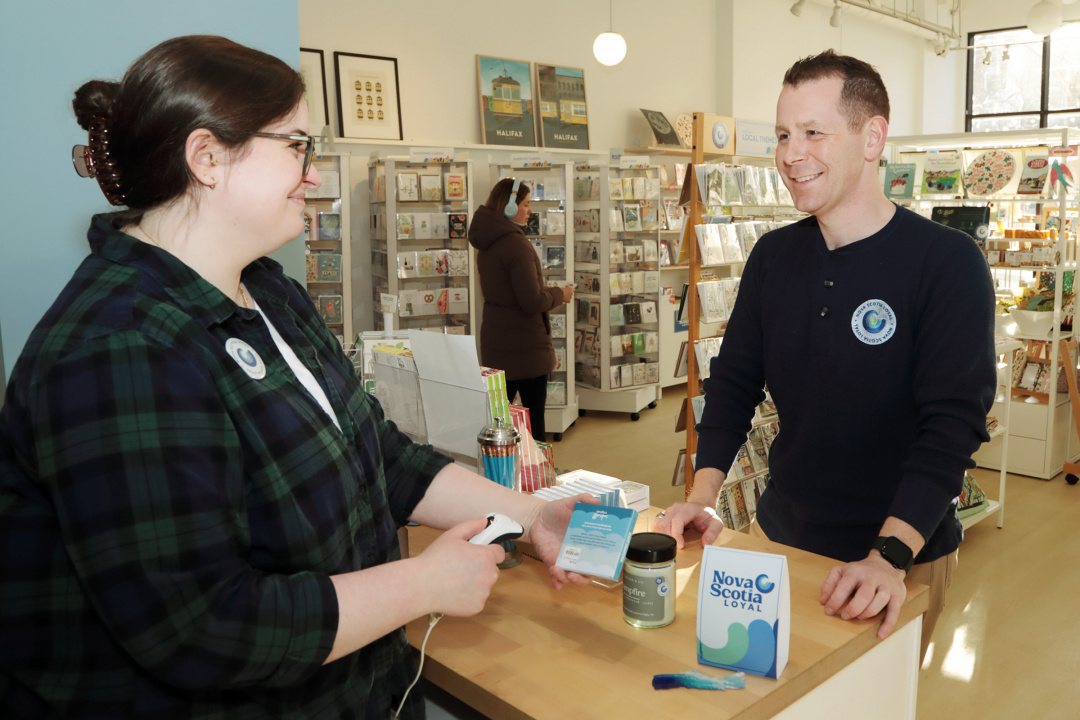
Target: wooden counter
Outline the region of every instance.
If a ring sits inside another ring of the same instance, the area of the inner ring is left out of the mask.
[[[821,583],[836,561],[725,529],[715,545],[787,555],[791,585],[792,627],[788,665],[777,681],[747,674],[747,689],[730,691],[676,690],[655,691],[651,686],[652,675],[697,670],[713,677],[726,677],[729,671],[696,663],[696,620],[701,544],[695,540],[677,555],[676,621],[658,629],[637,629],[622,620],[622,588],[568,585],[555,592],[544,564],[526,556],[520,566],[502,571],[483,612],[471,618],[444,617],[434,629],[427,644],[424,677],[490,718],[563,718],[702,717],[747,720],[777,717],[914,717],[921,618],[927,607],[927,587],[911,583],[896,629],[884,642],[875,637],[881,619],[849,622],[825,615],[819,601]],[[427,528],[409,528],[410,553],[419,554],[438,533]],[[426,616],[406,627],[411,644],[418,649],[428,625]],[[645,531],[658,508],[640,515],[637,530]],[[875,708],[871,715],[856,709]]]

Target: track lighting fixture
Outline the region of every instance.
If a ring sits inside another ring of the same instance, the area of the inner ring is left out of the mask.
[[[829,21],[831,27],[838,28],[842,25],[841,8],[841,0],[834,0],[834,8]]]
[[[982,62],[983,65],[990,65],[992,57],[990,48],[986,48]]]
[[[1009,48],[1010,47],[1006,46],[1003,52],[1002,57],[1002,62],[1006,62],[1010,59]]]
[[[797,17],[800,17],[802,13],[804,4],[805,4],[806,0],[798,0],[791,6],[790,10],[791,14]]]

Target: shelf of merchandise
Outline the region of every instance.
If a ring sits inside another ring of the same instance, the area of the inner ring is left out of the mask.
[[[350,186],[348,156],[326,152],[320,154],[314,164],[323,179],[323,184],[306,198],[305,254],[307,269],[306,278],[307,290],[327,325],[347,350],[355,339],[352,270],[353,266],[351,232],[351,204],[342,200],[342,195]],[[332,227],[335,220],[338,227]]]
[[[576,328],[583,337],[590,332],[595,336],[591,353],[580,352],[576,355],[575,375],[580,413],[590,410],[629,413],[632,420],[638,420],[642,409],[655,407],[660,395],[659,374],[659,341],[660,281],[658,251],[658,227],[647,230],[613,230],[612,219],[615,212],[625,221],[626,203],[637,203],[640,223],[641,200],[652,201],[657,224],[660,212],[658,171],[649,169],[623,170],[616,167],[593,167],[579,162],[574,171],[575,242],[574,247]],[[646,186],[646,179],[655,180],[656,195],[636,200],[613,200],[610,193],[611,182],[639,179],[638,187]],[[615,305],[637,304],[640,311],[643,303],[650,303],[657,316],[653,321],[619,322],[612,314]],[[640,334],[645,338],[632,353],[616,352],[612,338]],[[624,289],[627,279],[640,283]],[[631,248],[633,260],[627,258],[626,248]]]
[[[519,178],[529,184],[532,212],[537,215],[534,225],[530,222],[529,237],[539,256],[545,281],[550,286],[572,285],[574,268],[573,245],[575,236],[573,222],[572,163],[552,163],[550,167],[512,167],[503,163],[490,166],[491,185],[506,177]],[[552,341],[561,362],[549,376],[545,421],[546,430],[554,435],[554,440],[560,441],[564,432],[577,420],[579,410],[576,386],[572,374],[575,362],[573,300],[570,305],[565,305],[549,313],[552,329]]]
[[[374,329],[384,330],[384,316],[381,310],[381,293],[394,295],[398,304],[393,330],[442,328],[447,333],[472,334],[477,326],[477,312],[474,252],[467,243],[467,225],[472,215],[474,186],[471,160],[451,162],[415,162],[405,157],[373,157],[369,162],[369,195]],[[463,275],[459,263],[454,263],[448,274],[438,263],[429,264],[434,256],[418,256],[420,267],[409,269],[404,265],[411,256],[401,253],[421,253],[441,250],[464,251],[467,266]],[[448,297],[440,291],[467,291],[467,309],[455,313],[438,307],[439,297]],[[436,313],[416,314],[418,308],[408,301],[415,291],[423,309],[435,304]],[[463,219],[455,225],[454,216]],[[425,184],[429,195],[423,195]],[[414,196],[407,188],[415,188]]]
[[[1080,459],[1080,442],[1074,428],[1066,393],[1057,390],[1054,372],[1045,393],[1011,390],[1007,408],[1005,395],[998,395],[992,414],[996,417],[1009,417],[1008,453],[1001,452],[1006,435],[997,435],[973,456],[980,467],[999,470],[1007,456],[1005,469],[1010,472],[1049,480],[1061,472],[1065,463]],[[996,232],[999,226],[1026,223],[1028,230],[1056,215],[1058,227],[1065,228],[1068,209],[1077,203],[1076,193],[1049,195],[1050,181],[1044,195],[1016,195],[1008,192],[1018,180],[1023,160],[1017,162],[1013,181],[1002,188],[1002,194],[970,197],[923,195],[897,201],[928,217],[934,206],[991,206],[991,232],[984,247],[998,247],[1006,243],[1030,243],[1033,239],[1007,238]],[[917,172],[927,151],[960,150],[965,165],[981,152],[990,149],[1004,149],[1015,153],[1080,144],[1080,129],[1055,128],[989,133],[968,133],[890,138],[886,154],[892,162],[915,162]],[[1020,294],[1022,286],[1038,279],[1038,273],[1052,273],[1055,290],[1053,329],[1047,337],[1022,336],[1006,321],[999,320],[999,332],[1006,327],[1009,336],[1025,342],[1035,340],[1050,343],[1045,354],[1048,364],[1057,368],[1061,342],[1071,336],[1071,330],[1062,330],[1064,278],[1067,271],[1075,272],[1077,265],[1077,240],[1075,232],[1060,232],[1055,239],[1033,240],[1038,244],[1051,248],[1056,258],[1055,264],[1014,266],[990,265],[997,288],[1009,295]]]

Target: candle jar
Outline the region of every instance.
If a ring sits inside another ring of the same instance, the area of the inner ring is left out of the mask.
[[[520,443],[520,433],[511,425],[506,424],[501,417],[496,417],[493,423],[485,427],[477,436],[478,450],[478,472],[490,480],[520,493],[521,459],[519,451]],[[506,559],[497,565],[501,569],[511,568],[521,563],[521,555],[513,539],[500,543],[506,552]]]
[[[639,628],[655,628],[669,625],[675,619],[675,577],[677,544],[674,538],[665,534],[650,532],[634,533],[630,541],[623,568],[623,608],[625,621]]]

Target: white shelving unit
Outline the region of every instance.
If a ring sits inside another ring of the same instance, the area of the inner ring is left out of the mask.
[[[324,179],[323,185],[312,195],[307,197],[305,215],[309,217],[304,239],[307,269],[306,282],[308,292],[328,327],[346,348],[355,340],[354,305],[352,274],[353,262],[351,230],[351,204],[341,200],[347,198],[350,185],[348,157],[333,153],[321,153],[314,164]]]
[[[629,413],[632,420],[638,420],[642,409],[655,407],[660,394],[659,332],[660,282],[658,251],[659,226],[644,230],[641,202],[651,203],[658,224],[660,206],[659,179],[655,169],[622,170],[610,167],[575,169],[574,184],[575,220],[575,274],[576,326],[582,338],[592,337],[578,354],[575,369],[580,413],[590,410]],[[610,190],[613,180],[622,184],[624,177],[639,189],[632,200],[613,199]],[[636,214],[639,223],[626,230],[625,219]],[[623,229],[611,226],[615,212],[623,222]],[[645,190],[648,179],[652,179],[655,193]]]
[[[1004,517],[1009,444],[1010,411],[1012,404],[1003,401],[1011,392],[1011,371],[1014,354],[1023,347],[1023,342],[1014,338],[997,338],[995,351],[999,358],[997,396],[1002,399],[1000,406],[996,404],[994,408],[1001,407],[1003,415],[997,417],[997,426],[990,434],[991,438],[990,442],[995,444],[994,448],[999,454],[999,486],[997,500],[989,499],[986,507],[978,512],[962,518],[961,522],[965,530],[991,516],[997,515],[997,527],[1002,528]],[[986,445],[988,451],[992,450]]]
[[[371,267],[375,329],[385,330],[380,298],[383,292],[397,297],[398,311],[393,316],[394,330],[442,327],[446,333],[474,334],[477,310],[474,253],[467,242],[467,229],[474,208],[472,163],[468,160],[444,163],[411,161],[404,157],[373,157],[369,163],[369,200],[371,227]],[[444,267],[442,251],[453,251],[453,259]]]
[[[573,247],[575,235],[573,219],[572,163],[552,163],[550,167],[513,167],[502,163],[490,166],[492,186],[504,177],[515,177],[529,183],[532,212],[537,216],[527,231],[528,238],[537,250],[546,284],[553,286],[572,285],[574,269]],[[552,327],[552,342],[562,362],[549,376],[549,392],[545,412],[545,428],[559,442],[564,432],[577,420],[579,410],[576,384],[573,377],[575,362],[574,334],[575,322],[574,303],[567,304],[549,314]]]
[[[998,469],[1007,455],[1007,472],[1048,479],[1060,473],[1066,463],[1080,458],[1080,442],[1072,425],[1068,394],[1057,390],[1055,370],[1045,392],[1028,392],[1011,388],[1010,393],[999,395],[992,414],[998,417],[1009,417],[1008,453],[1002,451],[1005,435],[997,435],[974,455],[980,467]],[[1080,130],[1066,128],[889,138],[889,152],[892,162],[915,162],[918,171],[927,150],[961,150],[965,165],[977,154],[989,149],[1005,149],[1015,153],[1023,153],[1033,148],[1043,149],[1080,144]],[[996,248],[1010,242],[1019,245],[1034,239],[1007,238],[996,232],[997,220],[1002,218],[1005,224],[1018,222],[1021,217],[1036,218],[1040,225],[1045,217],[1057,216],[1058,227],[1065,228],[1067,211],[1078,202],[1074,193],[1068,197],[1006,194],[1017,180],[1024,163],[1020,159],[1013,181],[998,194],[982,197],[964,197],[916,194],[915,198],[903,202],[927,217],[934,206],[991,206],[991,230],[986,247]],[[1034,241],[1052,248],[1057,262],[1040,266],[990,266],[998,289],[1009,294],[1020,294],[1021,284],[1036,280],[1039,273],[1053,273],[1055,296],[1052,331],[1046,337],[1024,336],[1002,319],[998,328],[1008,327],[1009,335],[1027,345],[1029,340],[1046,342],[1045,362],[1054,368],[1058,367],[1061,343],[1072,335],[1072,330],[1061,330],[1065,273],[1077,270],[1077,243],[1075,234],[1060,232],[1055,241],[1046,239]]]

